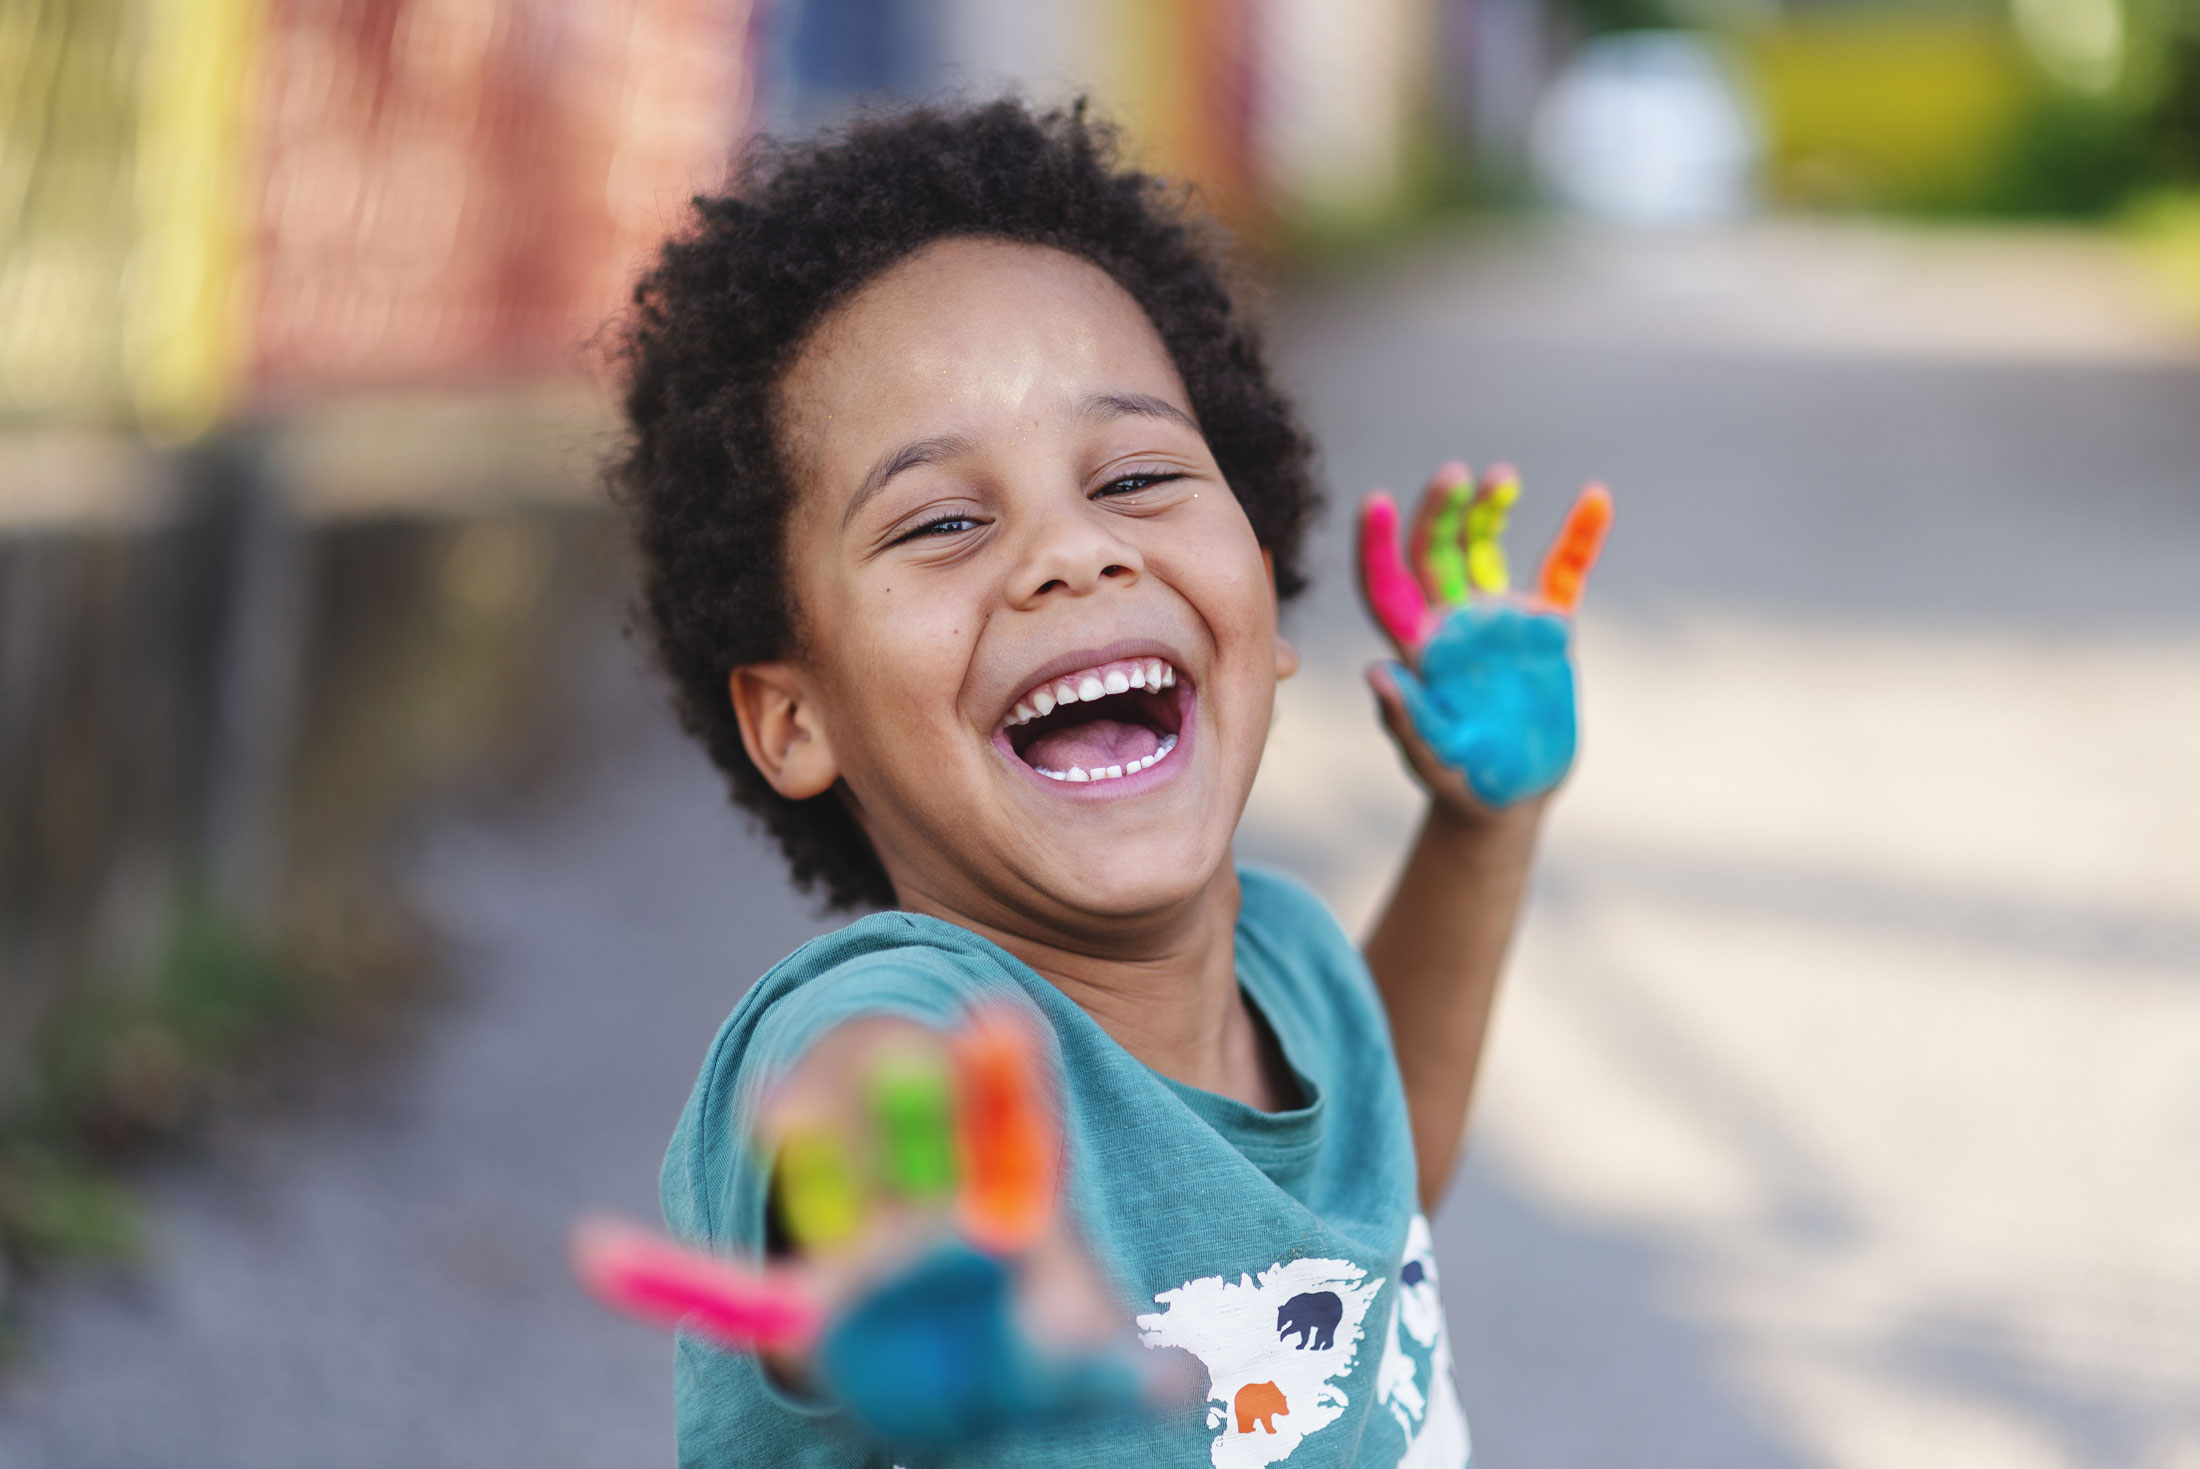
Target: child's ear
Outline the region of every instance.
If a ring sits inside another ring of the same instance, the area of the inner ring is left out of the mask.
[[[1300,666],[1300,659],[1295,647],[1280,631],[1280,607],[1278,613],[1278,630],[1276,634],[1276,676],[1279,681],[1287,679],[1296,673]],[[1261,553],[1270,586],[1272,603],[1276,602],[1274,566],[1273,553],[1264,547]]]
[[[793,667],[779,661],[736,667],[729,678],[729,692],[748,755],[777,793],[791,800],[809,799],[830,789],[838,778],[837,764],[818,715],[817,706]]]

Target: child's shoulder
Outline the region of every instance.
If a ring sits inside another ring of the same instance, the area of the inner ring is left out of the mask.
[[[738,1031],[745,1022],[785,1024],[793,1015],[842,1017],[881,1007],[899,1011],[915,1006],[910,1018],[951,1020],[961,1005],[983,993],[1016,987],[1015,970],[1021,967],[994,944],[957,925],[921,914],[892,911],[869,914],[805,943],[766,972],[750,988],[726,1023],[725,1031]]]
[[[845,1021],[881,1013],[940,1027],[954,1026],[973,1002],[1022,990],[1017,962],[993,944],[960,926],[924,915],[895,911],[870,914],[807,942],[757,979],[721,1027],[702,1068],[704,1085],[738,1071],[755,1073],[795,1059],[825,1032]]]
[[[816,1041],[840,1024],[860,1018],[890,1016],[944,1029],[959,1024],[973,1003],[1021,993],[1015,960],[982,938],[951,923],[901,911],[870,914],[802,945],[753,983],[715,1034],[667,1152],[660,1186],[668,1223],[682,1237],[749,1242],[762,1216],[736,1200],[746,1173],[737,1154],[746,1133],[741,1119],[754,1107],[758,1091],[786,1072]]]

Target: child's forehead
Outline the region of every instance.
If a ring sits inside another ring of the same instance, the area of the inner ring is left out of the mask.
[[[1105,270],[1079,255],[1046,245],[996,238],[955,236],[935,240],[911,252],[863,285],[835,315],[844,322],[859,314],[867,316],[920,314],[931,305],[952,309],[974,298],[1010,297],[1029,305],[1037,301],[1057,310],[1115,314],[1125,311],[1144,320],[1136,304]]]
[[[816,467],[872,442],[926,427],[935,432],[979,433],[1012,422],[1069,415],[1098,394],[1141,394],[1160,398],[1190,413],[1183,385],[1160,335],[1137,302],[1107,272],[1077,256],[1042,246],[994,240],[955,239],[936,242],[889,268],[823,321],[786,374],[781,401],[790,434]]]
[[[828,318],[798,356],[789,380],[813,392],[860,391],[867,396],[902,386],[921,395],[932,385],[955,385],[957,378],[996,377],[1011,358],[1060,377],[1085,372],[1174,372],[1158,333],[1136,301],[1102,269],[1080,258],[1048,247],[1003,241],[954,239],[935,243],[883,272]]]

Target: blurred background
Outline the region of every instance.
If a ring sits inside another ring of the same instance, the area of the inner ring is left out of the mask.
[[[654,1215],[656,1162],[711,1032],[753,976],[820,927],[671,723],[627,622],[629,571],[598,477],[617,430],[597,336],[647,253],[752,135],[826,127],[859,106],[934,95],[1095,96],[1148,165],[1184,176],[1241,234],[1336,497],[1242,853],[1314,881],[1353,927],[1372,914],[1417,808],[1357,681],[1376,645],[1350,594],[1347,505],[1366,486],[1415,487],[1443,457],[1511,458],[1528,477],[1515,554],[1531,555],[1580,479],[1612,482],[1621,520],[1583,626],[1586,757],[1555,821],[1498,1020],[1471,1153],[1436,1233],[1482,1465],[2200,1467],[2200,2],[2152,0],[0,0],[0,1464],[22,1467],[662,1463],[671,1450],[669,1349],[578,1300],[560,1258],[568,1219],[589,1206]]]

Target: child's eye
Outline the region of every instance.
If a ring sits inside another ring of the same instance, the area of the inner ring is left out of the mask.
[[[1180,471],[1158,471],[1138,472],[1121,476],[1103,485],[1096,493],[1102,495],[1133,494],[1152,487],[1185,478]]]
[[[955,535],[977,527],[979,522],[971,516],[958,515],[945,517],[919,525],[896,539],[893,543],[897,545],[921,538],[931,538]]]

